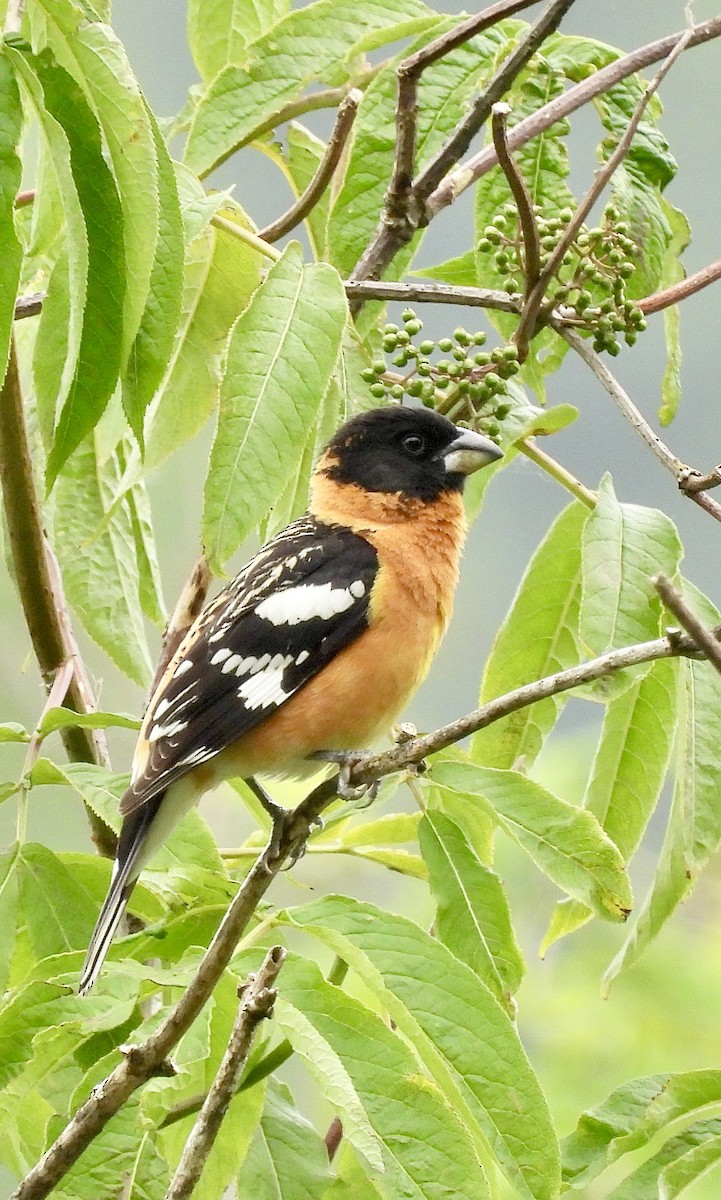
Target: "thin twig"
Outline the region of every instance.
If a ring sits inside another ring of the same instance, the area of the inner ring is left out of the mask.
[[[385,200],[385,222],[405,218],[411,201],[412,182],[415,172],[417,125],[417,91],[420,78],[425,69],[467,41],[503,20],[528,7],[535,0],[502,0],[471,16],[405,59],[397,68],[396,141],[395,157],[390,181]]]
[[[180,643],[203,608],[213,576],[204,553],[201,552],[184,584],[163,635],[163,648],[150,690],[150,696],[154,693],[157,686]]]
[[[475,307],[491,308],[513,313],[519,313],[519,303],[507,293],[498,290],[470,287],[458,287],[442,283],[410,282],[395,283],[370,280],[349,280],[344,284],[348,299],[355,300],[381,299],[380,300],[428,303],[437,303]]]
[[[77,713],[92,712],[96,707],[89,681],[73,637],[57,564],[45,536],[40,504],[36,490],[14,340],[11,344],[7,370],[0,397],[0,471],[10,550],[18,589],[28,630],[46,689],[50,689],[61,666],[69,659],[74,663],[75,670],[67,692],[66,705]],[[60,733],[70,760],[108,765],[104,737],[99,732],[78,727],[66,727]],[[100,853],[113,856],[116,836],[89,808],[88,811],[93,839]]]
[[[655,293],[635,302],[637,307],[646,315],[653,314],[682,301],[713,283],[721,278],[721,258],[682,280],[659,292]]]
[[[238,942],[260,902],[288,858],[297,855],[305,845],[320,815],[336,797],[336,777],[323,781],[295,809],[285,813],[233,899],[193,979],[159,1028],[142,1045],[126,1048],[122,1061],[79,1109],[50,1148],[13,1193],[12,1200],[43,1200],[86,1148],[135,1090],[165,1066],[168,1055],[200,1013],[232,956]],[[698,657],[701,653],[690,638],[672,635],[616,650],[588,662],[526,685],[431,733],[396,746],[383,754],[365,756],[351,772],[351,784],[367,783],[420,762],[427,756],[532,703],[637,664],[680,655]]]
[[[675,477],[681,490],[694,502],[721,523],[721,505],[705,492],[686,487],[685,482],[693,472],[690,468],[679,459],[655,432],[620,383],[592,347],[575,331],[564,328],[552,319],[551,324],[588,365],[593,373],[613,400],[625,418],[637,432],[658,459]]]
[[[575,0],[555,0],[529,30],[526,36],[509,56],[440,152],[423,170],[409,187],[405,188],[405,177],[412,165],[409,160],[415,141],[415,117],[404,110],[397,114],[399,133],[393,175],[397,182],[395,198],[392,191],[375,235],[353,271],[352,280],[378,279],[399,250],[410,241],[419,226],[427,224],[431,214],[427,214],[425,200],[442,177],[466,151],[473,137],[490,115],[492,105],[502,97],[546,37],[557,28],[563,15]],[[497,4],[426,47],[420,69],[447,51],[451,44],[456,45],[481,30],[493,25],[516,8]],[[411,95],[415,101],[415,85],[409,89],[404,101],[407,108]],[[358,299],[351,304],[351,312],[358,312],[363,302]],[[459,30],[463,32],[463,38],[458,38]],[[403,78],[401,64],[399,80]]]
[[[721,486],[721,464],[714,467],[710,472],[703,474],[691,468],[684,469],[679,473],[678,482],[679,489],[687,494],[702,492]]]
[[[215,213],[211,218],[211,224],[237,238],[262,255],[273,261],[278,261],[282,253],[264,241],[261,237],[240,225],[224,217],[219,213]]]
[[[228,1044],[218,1071],[205,1099],[185,1146],[171,1183],[164,1200],[186,1200],[191,1196],[200,1177],[237,1087],[244,1066],[247,1060],[255,1031],[260,1021],[270,1016],[277,995],[274,984],[285,957],[285,949],[276,945],[267,954],[259,970],[239,988],[240,1004]]]
[[[508,149],[507,136],[507,118],[511,111],[511,106],[504,102],[499,102],[492,107],[492,136],[501,167],[511,190],[516,205],[524,248],[524,292],[526,306],[537,284],[541,271],[541,255],[539,235],[530,195],[518,167]]]
[[[639,434],[662,464],[677,477],[684,464],[678,458],[653,430],[646,419],[631,399],[628,394],[603,361],[586,340],[573,330],[558,327],[558,332],[586,363],[615,403],[625,418]]]
[[[352,129],[363,94],[359,88],[353,88],[345,97],[338,109],[334,126],[323,157],[307,188],[291,207],[275,221],[259,231],[259,237],[268,243],[273,243],[289,232],[304,219],[317,203],[330,183],[339,163]]]
[[[430,200],[446,175],[468,149],[473,138],[490,116],[493,104],[501,100],[517,77],[548,36],[555,32],[575,0],[555,0],[537,20],[513,52],[503,63],[494,77],[458,126],[447,143],[424,169],[415,182],[419,194],[426,200]],[[428,219],[435,214],[435,209],[426,205]],[[514,149],[513,141],[509,139],[509,148]]]
[[[626,129],[606,163],[597,170],[592,184],[579,204],[527,296],[520,322],[514,336],[521,360],[526,357],[529,344],[536,330],[539,312],[549,283],[561,265],[565,254],[573,244],[591,210],[616,171],[628,154],[634,137],[648,104],[673,64],[688,46],[693,30],[689,29],[678,40],[653,79],[645,89],[636,106]],[[499,161],[505,172],[505,166],[499,154]]]
[[[701,621],[687,604],[682,595],[664,574],[659,574],[653,581],[656,590],[663,602],[698,646],[702,648],[708,660],[721,673],[721,647],[713,632]]]
[[[509,131],[508,143],[510,151],[514,151],[555,124],[629,76],[667,57],[681,38],[685,38],[688,31],[684,30],[647,44],[607,65],[572,87],[521,121]],[[428,198],[426,206],[428,220],[456,200],[460,194],[499,163],[494,146],[488,146],[447,174]],[[696,25],[689,39],[687,48],[695,47],[721,36],[721,15]]]

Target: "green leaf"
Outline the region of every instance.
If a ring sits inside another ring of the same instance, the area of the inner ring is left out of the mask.
[[[385,1200],[386,1195],[382,1189],[381,1177],[377,1179],[369,1178],[362,1161],[347,1141],[343,1141],[340,1147],[339,1153],[334,1161],[334,1166],[337,1162],[338,1175],[330,1188],[323,1193],[323,1200]]]
[[[16,863],[18,878],[21,909],[37,960],[67,951],[85,949],[93,927],[95,914],[91,898],[60,859],[44,846],[27,842],[19,850]]]
[[[678,718],[676,780],[671,811],[652,887],[623,946],[609,967],[605,979],[607,986],[622,971],[634,963],[654,939],[680,902],[690,893],[699,874],[721,843],[721,820],[719,816],[718,795],[720,786],[718,748],[721,731],[721,676],[709,663],[681,659],[678,664]],[[687,600],[705,623],[712,626],[719,623],[720,615],[711,602],[689,583],[683,583]]]
[[[29,741],[31,735],[20,724],[13,722],[0,723],[0,742],[19,742],[24,743]]]
[[[282,491],[287,477],[301,457],[307,428],[314,423],[326,392],[339,352],[347,311],[343,286],[336,272],[324,263],[303,266],[299,244],[292,242],[236,323],[231,334],[221,392],[219,421],[206,482],[203,539],[211,564],[217,570],[238,547]]]
[[[187,8],[187,29],[189,46],[198,72],[204,80],[210,80],[227,64],[242,65],[247,47],[286,15],[290,6],[290,0],[189,0]]]
[[[291,12],[251,45],[243,66],[229,65],[214,78],[196,109],[186,148],[186,163],[202,177],[255,135],[255,131],[268,125],[284,106],[297,97],[309,83],[319,81],[340,83],[347,77],[346,62],[351,61],[356,43],[370,32],[389,30],[389,40],[404,35],[395,32],[402,19],[429,18],[429,10],[417,0],[396,0],[391,8],[382,0],[370,0],[361,7],[350,0],[317,0],[301,9]]]
[[[0,989],[6,990],[16,938],[19,895],[17,865],[17,846],[0,855]]]
[[[609,476],[605,476],[599,487],[596,506],[583,527],[583,587],[579,622],[580,636],[591,656],[599,655],[607,651],[658,637],[660,629],[661,604],[651,580],[659,571],[673,578],[683,553],[677,530],[672,521],[660,510],[618,502]],[[647,663],[604,678],[591,686],[590,697],[605,700],[629,687],[634,679],[649,670]]]
[[[121,727],[119,728],[140,729],[140,723],[139,719],[129,714],[109,713],[97,711],[79,714],[69,709],[59,707],[46,711],[38,728],[38,732],[43,739],[56,730],[69,727],[100,728]]]
[[[508,616],[497,633],[482,679],[480,698],[482,704],[521,685],[578,664],[577,628],[581,581],[581,536],[589,512],[580,502],[574,502],[556,518],[532,559],[522,580]],[[477,732],[471,742],[471,758],[484,765],[510,769],[521,756],[529,766],[536,758],[562,710],[568,696],[558,695],[524,708]]]
[[[74,209],[68,244],[69,248],[77,238],[85,243],[77,256],[79,269],[87,261],[87,289],[81,276],[82,326],[72,378],[68,380],[67,395],[62,406],[47,467],[47,480],[50,487],[67,459],[100,418],[113,392],[120,368],[124,294],[126,290],[121,208],[113,176],[103,157],[99,127],[84,95],[72,77],[55,63],[48,49],[38,56],[13,51],[13,58],[39,109],[44,130],[54,126],[49,145],[57,168],[67,177],[69,149],[70,186],[76,194],[82,214],[80,219],[70,196],[65,199]],[[68,143],[63,147],[57,137],[56,125],[61,126]],[[38,93],[36,80],[42,88],[42,99]]]
[[[479,282],[474,251],[468,251],[463,254],[440,264],[434,266],[418,268],[409,272],[410,275],[437,280],[454,286],[465,287],[476,287]]]
[[[144,481],[140,480],[127,491],[126,497],[132,525],[139,576],[139,597],[142,610],[150,620],[161,626],[168,620],[163,596],[162,582],[157,555],[150,503]]]
[[[555,1140],[543,1094],[524,1053],[513,1022],[473,972],[413,922],[345,897],[329,897],[287,913],[293,923],[324,941],[351,966],[376,995],[420,1057],[455,1112],[459,1114],[480,1148],[486,1139],[502,1170],[521,1194],[535,1198],[557,1196],[559,1166],[554,1150]],[[513,1115],[509,1113],[508,1088],[513,1090]],[[460,1196],[476,1193],[459,1190]]]
[[[436,934],[454,955],[469,966],[508,1009],[509,999],[519,988],[524,971],[524,962],[513,931],[507,902],[500,878],[482,862],[462,830],[442,812],[428,808],[420,826],[419,837],[422,852],[430,874],[430,884],[437,906],[435,925]]]
[[[151,675],[151,664],[146,640],[139,594],[140,582],[132,518],[126,502],[114,503],[121,474],[115,455],[102,462],[97,449],[95,435],[91,435],[75,451],[67,463],[58,481],[54,511],[54,544],[60,564],[67,597],[89,634],[127,675],[142,686],[147,686]]]
[[[145,308],[127,362],[123,378],[123,406],[136,438],[143,445],[145,412],[164,376],[174,347],[183,296],[183,274],[184,258],[183,227],[174,167],[155,119],[148,109],[155,145],[159,191],[158,236]]]
[[[21,164],[17,151],[22,129],[22,112],[18,87],[8,55],[0,53],[0,377],[4,378],[8,359],[10,339],[22,259],[22,248],[15,231],[14,222],[14,205],[21,178]]]
[[[48,43],[58,62],[81,88],[96,117],[104,136],[118,191],[122,213],[118,231],[121,235],[127,274],[127,285],[123,301],[122,364],[126,363],[146,306],[158,235],[159,205],[157,156],[154,133],[148,111],[122,45],[108,23],[91,19],[71,0],[39,0],[45,16],[45,29]]]
[[[322,1194],[333,1178],[324,1141],[295,1107],[290,1090],[286,1085],[270,1079],[267,1091],[264,1110],[236,1183],[238,1200],[314,1200]]]
[[[715,1069],[705,1069],[675,1074],[658,1074],[631,1080],[613,1091],[600,1105],[583,1114],[575,1131],[562,1142],[564,1177],[575,1186],[587,1183],[627,1154],[649,1146],[667,1128],[677,1127],[679,1122],[707,1113],[709,1106],[717,1106],[721,1100],[721,1072]],[[656,1179],[659,1169],[702,1140],[693,1136],[685,1146],[681,1143],[649,1173]],[[635,1191],[611,1192],[615,1200],[635,1200]],[[718,1138],[719,1128],[704,1129],[703,1137]],[[655,1197],[661,1193],[639,1190],[638,1197]],[[687,1172],[679,1164],[679,1181]],[[641,1184],[644,1176],[628,1178]]]
[[[608,705],[584,800],[584,804],[597,818],[627,861],[637,849],[660,794],[670,759],[676,722],[677,663],[673,660],[659,660],[653,664],[647,675],[635,681],[631,688]]]
[[[489,817],[521,846],[541,870],[567,894],[583,902],[605,919],[625,921],[633,902],[622,856],[591,813],[567,803],[518,772],[476,766],[471,763],[442,761],[434,764],[429,775],[429,782],[442,793],[444,789],[464,794],[468,804],[481,804]]]
[[[206,210],[198,223],[193,219],[193,229],[199,227],[186,249],[181,314],[167,371],[151,406],[146,434],[146,465],[156,467],[203,427],[217,401],[220,383],[220,360],[232,322],[245,307],[260,281],[263,259],[258,253],[231,233],[205,224],[210,214]],[[251,223],[238,209],[223,207],[223,215],[246,229]],[[179,178],[188,180],[182,171]]]
[[[342,1119],[345,1133],[356,1150],[377,1170],[385,1169],[381,1183],[387,1194],[422,1200],[444,1200],[448,1195],[488,1197],[487,1186],[468,1134],[435,1085],[420,1073],[419,1065],[403,1041],[374,1013],[323,979],[316,965],[289,955],[283,967],[283,985],[275,1010],[277,1022],[316,1077],[316,1081]],[[339,1100],[334,1099],[326,1071],[318,1072],[339,1059],[347,1076],[340,1086]],[[351,1095],[361,1104],[362,1124],[349,1122],[345,1113]]]
[[[663,426],[668,426],[676,415],[681,396],[681,385],[680,374],[682,355],[680,340],[680,311],[678,305],[669,305],[663,312],[667,358],[662,381],[662,404],[659,410],[659,420]],[[678,258],[689,244],[691,236],[690,225],[683,214],[662,197],[661,201],[672,235],[664,257],[663,267],[658,286],[659,290],[678,282],[685,277],[685,271]]]

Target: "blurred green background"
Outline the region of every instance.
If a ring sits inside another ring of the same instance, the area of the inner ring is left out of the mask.
[[[615,983],[607,1000],[600,997],[600,977],[623,937],[620,929],[595,923],[552,949],[544,962],[536,952],[557,895],[519,856],[501,842],[497,868],[506,881],[529,971],[518,998],[520,1030],[563,1134],[571,1129],[582,1109],[599,1102],[612,1087],[638,1074],[721,1065],[721,944],[718,936],[721,876],[712,868],[641,963]],[[567,496],[522,458],[493,481],[482,516],[471,532],[454,622],[431,675],[407,715],[421,729],[432,728],[475,706],[483,660],[528,559]],[[660,506],[678,523],[686,549],[685,574],[719,604],[719,527],[678,493],[672,480],[625,424],[582,363],[569,356],[548,387],[550,403],[569,402],[580,407],[580,420],[555,438],[550,451],[591,488],[610,470],[620,500]],[[721,45],[717,41],[683,55],[662,85],[663,129],[679,162],[679,175],[666,193],[690,218],[694,239],[684,258],[688,273],[719,257],[718,209],[721,192]],[[719,284],[683,304],[682,410],[665,437],[680,458],[706,471],[721,459],[721,398],[714,352],[719,344]],[[185,6],[177,0],[115,0],[114,23],[156,114],[166,117],[179,109],[196,77],[184,37]],[[149,479],[167,601],[171,604],[196,555],[201,492],[210,432],[206,431]],[[303,900],[309,887],[319,891],[347,890],[428,922],[432,913],[425,886],[366,864],[323,858],[319,867],[308,856],[272,894],[278,902]],[[561,28],[629,49],[684,27],[684,7],[680,0],[578,0]],[[0,578],[0,635],[4,649],[4,688],[0,718],[33,725],[44,698],[10,577],[5,569]],[[573,701],[535,771],[544,784],[572,801],[580,799],[602,713],[596,705]],[[210,186],[229,187],[259,225],[268,222],[288,206],[287,186],[264,157],[249,148],[210,177]],[[30,798],[30,836],[56,849],[91,848],[80,803],[65,793],[44,788]],[[644,413],[654,422],[665,358],[661,317],[655,317],[633,351],[625,351],[613,368]],[[418,264],[439,262],[467,249],[472,235],[472,199],[468,193],[429,228]],[[143,696],[81,635],[81,641],[104,708],[140,712]],[[582,194],[594,169],[599,127],[593,112],[583,110],[571,119],[572,187]],[[235,844],[250,829],[246,818],[227,795],[218,794],[203,805],[223,845]],[[634,869],[634,886],[642,897],[659,846],[653,825]],[[426,305],[420,314],[432,338],[449,331],[458,318]],[[112,730],[111,749],[118,770],[129,765],[133,736]],[[2,779],[14,777],[22,761],[22,748],[0,746]],[[695,1200],[721,1196],[721,1175],[716,1173],[686,1193]],[[13,839],[15,815],[10,803],[0,813],[2,842]],[[718,14],[718,0],[698,0],[693,11],[697,21]],[[320,134],[328,133],[329,118],[320,112],[303,119]],[[484,328],[483,318],[467,313],[466,326]],[[459,13],[462,6],[444,2],[437,8]],[[150,630],[151,646],[159,647],[159,631]]]

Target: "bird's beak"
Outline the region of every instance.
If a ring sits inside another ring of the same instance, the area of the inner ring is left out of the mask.
[[[485,466],[502,458],[504,453],[493,441],[471,430],[458,429],[458,435],[446,448],[441,455],[447,472],[468,475]]]

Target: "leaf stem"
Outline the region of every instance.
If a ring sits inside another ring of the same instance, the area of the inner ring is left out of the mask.
[[[532,461],[588,508],[593,509],[596,505],[596,495],[572,475],[559,463],[539,447],[535,440],[520,439],[516,444],[520,452]]]
[[[282,253],[266,242],[259,236],[244,228],[240,225],[216,213],[211,218],[211,222],[216,228],[221,229],[242,241],[247,245],[265,257],[275,262],[279,260]]]

